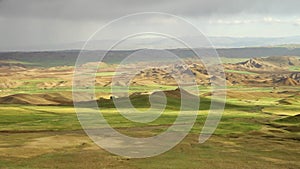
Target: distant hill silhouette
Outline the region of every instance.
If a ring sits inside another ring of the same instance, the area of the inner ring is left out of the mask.
[[[22,64],[29,64],[26,66],[43,66],[47,67],[54,66],[70,65],[74,65],[78,56],[80,52],[79,50],[69,50],[65,51],[47,51],[25,52],[0,52],[0,61],[13,61],[22,62]],[[296,48],[274,47],[259,47],[255,48],[232,48],[216,49],[220,57],[235,58],[251,58],[255,57],[278,56],[300,56],[300,48]],[[139,50],[119,50],[115,51],[111,51],[104,57],[103,62],[110,63],[118,63],[131,54]],[[187,58],[195,56],[194,52],[189,49],[170,49],[169,51],[175,54],[181,58]],[[102,56],[106,51],[84,51],[86,59],[90,62],[99,60],[99,56]],[[201,52],[203,57],[209,57],[204,53],[209,53],[210,49],[194,49]]]

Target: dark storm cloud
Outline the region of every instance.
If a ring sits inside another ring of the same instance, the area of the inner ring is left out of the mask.
[[[129,14],[140,12],[162,12],[169,13],[183,17],[211,36],[292,36],[300,34],[299,28],[300,20],[299,0],[206,0],[129,0],[0,0],[0,50],[22,50],[49,49],[51,45],[57,46],[57,44],[67,44],[80,41],[84,41],[90,37],[95,31],[113,19]],[[159,27],[164,24],[169,25],[174,30],[181,30],[181,27],[171,22],[173,20],[167,20],[163,18],[155,18],[155,22],[152,27]],[[120,31],[131,30],[127,25],[116,28],[112,34],[107,34],[107,38],[114,38]],[[132,21],[133,26],[141,27],[146,26],[147,20],[138,22]],[[188,34],[188,31],[183,30],[181,31]]]
[[[233,15],[241,13],[252,14],[292,15],[300,14],[299,5],[300,5],[300,1],[296,0],[288,0],[284,1],[280,0],[204,0],[184,0],[186,1],[178,0],[153,0],[149,1],[135,0],[88,0],[90,1],[82,0],[4,0],[0,1],[0,17],[21,17],[44,18],[66,19],[75,20],[98,20],[96,19],[105,20],[115,18],[127,14],[138,12],[152,11],[165,12],[190,17],[197,17],[215,15]]]

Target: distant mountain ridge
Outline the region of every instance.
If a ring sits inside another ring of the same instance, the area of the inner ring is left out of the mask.
[[[188,42],[191,48],[204,48],[208,47],[223,48],[227,48],[264,47],[300,47],[300,36],[280,37],[226,37],[208,36],[207,38],[203,37],[195,36],[191,36],[187,37],[182,37],[182,41]],[[148,38],[139,38],[134,40],[124,41],[120,48],[115,48],[118,50],[129,50],[145,48],[162,49],[172,49],[181,48],[184,46],[179,43],[169,39],[165,38],[155,37],[157,38],[146,39]],[[60,50],[81,50],[87,41],[78,41],[70,43],[48,44],[39,44],[28,46],[25,45],[21,46],[15,46],[13,47],[5,46],[5,44],[0,45],[0,51],[42,51],[49,50],[47,51]],[[88,41],[88,45],[86,46],[86,50],[105,50],[107,49],[102,47],[107,46],[111,46],[119,40],[111,39],[105,39],[103,40],[92,40]],[[209,41],[211,44],[206,43]]]
[[[49,67],[53,66],[74,65],[79,54],[81,50],[67,50],[63,51],[48,51],[26,52],[0,52],[0,66],[6,65],[23,64],[26,66],[44,66]],[[258,47],[254,48],[226,48],[216,49],[220,57],[235,58],[252,58],[256,57],[279,56],[300,56],[300,48],[296,48],[274,47]],[[103,60],[103,62],[110,63],[118,63],[131,54],[139,50],[117,50],[115,51],[110,51],[107,55]],[[188,49],[170,49],[167,50],[182,58],[192,57],[195,55],[192,50]],[[98,61],[100,55],[104,55],[105,51],[84,51],[89,61]],[[204,51],[210,49],[195,49],[201,53],[207,53]],[[203,57],[208,57],[206,56],[203,54]]]

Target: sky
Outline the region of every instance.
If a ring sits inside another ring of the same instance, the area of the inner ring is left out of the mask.
[[[35,46],[47,46],[85,41],[96,31],[101,27],[113,20],[131,14],[141,12],[163,12],[178,16],[189,22],[199,29],[205,36],[212,37],[275,37],[300,36],[300,12],[299,8],[300,4],[299,0],[236,0],[153,0],[149,1],[135,0],[33,0],[0,0],[0,50],[34,49]],[[118,31],[131,30],[126,24],[110,32],[105,38],[110,39],[118,38]],[[164,24],[173,24],[170,20],[162,18],[156,18],[153,27],[158,27]],[[143,27],[144,24],[138,21],[132,21],[131,24]],[[180,30],[188,34],[181,36],[194,36],[189,34],[186,30]],[[173,29],[182,29],[182,27],[174,25]]]

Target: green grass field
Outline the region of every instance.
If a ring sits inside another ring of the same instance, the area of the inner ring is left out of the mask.
[[[207,116],[210,101],[208,97],[202,99],[201,105],[196,122],[189,135],[178,145],[170,151],[155,157],[143,159],[130,159],[113,155],[98,147],[88,138],[82,130],[72,106],[41,106],[19,105],[0,105],[0,168],[32,169],[41,168],[176,168],[180,169],[185,168],[300,168],[299,160],[300,154],[298,150],[300,135],[299,115],[300,103],[296,100],[290,105],[284,105],[277,103],[281,98],[262,97],[258,99],[249,97],[244,99],[228,98],[223,116],[213,136],[202,145],[197,142],[198,137]],[[110,125],[122,133],[136,137],[147,137],[156,135],[164,131],[173,123],[177,116],[177,108],[180,101],[171,99],[164,113],[156,120],[150,123],[134,123],[121,116],[109,102],[100,103],[101,111]],[[147,109],[147,98],[132,99],[133,104],[141,110]],[[255,87],[253,91],[257,91],[269,93],[269,89]],[[233,87],[228,90],[240,90]]]
[[[296,72],[300,71],[300,67],[298,66],[290,66],[289,69],[291,71],[296,71]]]

